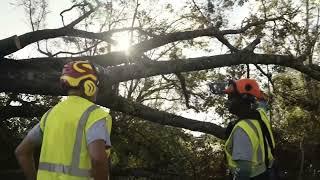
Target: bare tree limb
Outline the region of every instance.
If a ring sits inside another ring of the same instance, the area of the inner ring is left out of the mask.
[[[138,10],[139,5],[140,7],[139,0],[136,0],[136,5],[133,16],[131,26],[132,29],[134,26],[134,25],[136,18]],[[133,31],[131,31],[130,44],[130,46],[133,42]]]
[[[108,42],[112,44],[117,44],[116,40],[111,39],[112,34],[115,33],[119,32],[132,30],[136,30],[142,33],[147,33],[139,28],[133,27],[135,28],[128,28],[116,29],[99,33],[90,32],[71,28],[72,29],[63,27],[62,28],[54,29],[48,29],[31,32],[18,36],[13,36],[9,38],[0,40],[0,56],[4,56],[12,53],[23,48],[24,47],[35,42],[46,39],[61,37],[65,36],[78,37],[93,39],[96,39]]]
[[[203,13],[199,7],[196,3],[195,0],[192,0],[193,4],[201,15],[202,17],[208,25],[212,25],[212,24]]]
[[[73,8],[80,7],[84,7],[88,5],[88,3],[81,3],[83,4],[79,3],[81,4],[76,4],[67,9],[63,10],[60,14],[63,25],[65,26],[64,18],[63,14],[67,12],[72,10]]]
[[[138,54],[161,46],[172,42],[191,39],[198,37],[206,36],[215,37],[221,42],[227,46],[228,48],[234,52],[235,52],[239,51],[227,41],[223,36],[229,34],[239,34],[244,32],[250,28],[254,26],[262,25],[263,24],[267,22],[272,21],[280,20],[283,18],[281,17],[275,17],[277,18],[273,18],[257,21],[253,23],[249,23],[244,27],[237,30],[219,30],[215,27],[211,28],[197,30],[180,32],[169,33],[165,35],[160,35],[132,46],[130,49],[131,54]]]
[[[98,6],[94,8],[93,8],[89,6],[90,8],[91,9],[87,12],[86,12],[81,16],[67,25],[67,26],[64,27],[68,28],[72,28],[83,20],[88,17],[95,11],[100,7]]]
[[[269,82],[271,83],[272,87],[274,87],[274,84],[272,80],[272,74],[269,74],[265,72],[264,71],[259,65],[255,64],[255,66],[261,73],[267,77]]]
[[[230,43],[221,33],[217,33],[215,36],[220,42],[229,48],[232,53],[234,52],[238,52],[239,50],[237,48],[230,44]]]
[[[149,121],[157,123],[163,125],[170,125],[170,126],[183,128],[195,131],[198,131],[206,133],[211,134],[221,139],[225,139],[224,128],[212,123],[194,120],[186,118],[172,114],[162,111],[156,110],[138,103],[133,102],[129,101],[124,98],[117,96],[112,97],[103,97],[97,99],[102,100],[98,103],[116,111],[118,111],[134,116],[149,120]],[[110,101],[107,105],[104,100],[105,98]]]
[[[15,36],[12,36],[8,38],[0,40],[0,56],[2,56],[10,54],[14,52],[23,48],[21,45],[21,43],[19,37],[17,35],[13,35]]]
[[[47,13],[46,12],[46,6],[41,6],[41,11],[40,15],[41,13],[40,18],[37,19],[35,24],[33,17],[35,7],[32,6],[32,2],[33,1],[29,0],[28,3],[25,8],[27,9],[28,13],[29,21],[33,32],[37,30],[39,30],[40,26],[40,22],[44,19]],[[37,40],[36,45],[37,43],[37,49],[40,53],[45,55],[49,57],[52,57],[51,53],[43,51],[40,47],[40,44]]]
[[[174,85],[170,84],[165,84],[167,85],[164,85],[160,87],[152,89],[144,93],[142,93],[146,90],[143,89],[139,92],[142,92],[137,96],[136,101],[137,102],[141,102],[146,100],[146,97],[150,96],[154,93],[167,88],[170,88]]]
[[[56,53],[51,55],[51,57],[54,57],[60,54],[65,54],[76,55],[84,53],[92,49],[93,48],[97,47],[102,41],[97,41],[99,42],[94,43],[92,46],[88,47],[83,50],[78,52],[74,52],[60,51]]]
[[[242,51],[253,52],[257,45],[261,42],[260,37],[257,37],[255,40],[245,47]]]
[[[182,94],[184,95],[186,106],[189,109],[193,109],[197,112],[199,112],[199,110],[195,107],[191,105],[190,104],[190,95],[187,89],[186,85],[186,81],[184,77],[181,73],[175,73],[180,82],[181,86]]]
[[[317,80],[320,80],[320,72],[315,68],[303,64],[299,58],[295,58],[291,56],[281,55],[273,55],[246,53],[241,52],[231,54],[194,58],[165,61],[155,61],[117,66],[110,67],[104,70],[100,76],[103,81],[113,84],[134,79],[144,78],[164,74],[202,70],[228,66],[243,64],[273,64],[292,68],[304,73]],[[10,59],[0,59],[0,80],[7,85],[0,87],[0,91],[39,94],[63,95],[63,93],[59,86],[59,78],[60,72],[64,64],[69,61],[67,58],[53,58],[52,61],[42,60],[35,61],[33,60],[21,60],[17,61]],[[103,65],[106,61],[102,58],[98,63]],[[97,59],[93,59],[93,62],[97,62]]]
[[[223,34],[238,34],[243,33],[250,28],[253,27],[265,24],[267,22],[280,20],[284,20],[283,16],[278,17],[270,18],[269,18],[253,22],[249,23],[248,23],[243,27],[239,28],[241,29],[231,30],[222,30]]]
[[[132,46],[130,49],[133,55],[141,53],[164,45],[172,42],[191,39],[198,37],[206,36],[210,36],[219,37],[228,34],[236,34],[241,33],[253,26],[264,24],[266,22],[273,20],[273,21],[282,19],[278,17],[255,22],[256,23],[248,23],[245,27],[238,30],[222,30],[220,31],[215,28],[211,28],[191,31],[179,32],[171,33],[155,37]],[[94,39],[98,39],[115,44],[115,40],[111,40],[112,31],[110,32],[94,33],[81,30],[77,30],[72,28],[67,28],[68,24],[66,27],[55,29],[51,29],[39,30],[34,32],[30,32],[22,35],[18,37],[20,43],[20,47],[22,48],[30,44],[41,40],[60,37],[63,36],[71,36],[89,38]],[[0,46],[0,56],[4,56],[12,53],[20,49],[17,49],[15,44],[14,46]],[[16,41],[16,38],[12,38],[11,41]],[[3,44],[1,41],[0,39],[0,45]],[[10,41],[10,39],[6,39],[6,41]],[[142,31],[137,28],[141,33]],[[126,28],[121,30],[127,30]],[[8,44],[14,44],[13,42]]]

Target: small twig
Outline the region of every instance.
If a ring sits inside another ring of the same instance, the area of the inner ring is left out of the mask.
[[[267,10],[265,2],[265,0],[261,0],[263,7],[264,14],[264,18],[267,19]]]
[[[81,4],[76,4],[65,10],[63,10],[60,14],[62,21],[63,25],[65,26],[63,13],[70,11],[74,8],[77,7],[83,7],[88,5],[90,3],[83,3]]]
[[[159,87],[149,90],[148,91],[145,89],[145,87],[142,89],[141,89],[139,94],[136,99],[137,102],[141,102],[146,99],[146,97],[150,96],[156,92],[166,89],[174,88],[172,87],[175,86],[171,83],[170,83],[163,85]],[[146,91],[145,93],[142,92]]]
[[[156,61],[158,60],[168,52],[174,48],[179,44],[182,42],[180,40],[179,42],[173,43],[173,45],[167,49],[160,53],[159,53],[158,57],[153,60]]]
[[[39,21],[37,21],[38,25],[37,27],[35,27],[32,16],[32,9],[33,9],[31,0],[29,0],[28,8],[29,12],[28,10],[29,14],[29,18],[32,30],[34,33],[37,30],[39,30],[39,27],[40,22],[45,15],[45,11],[44,9],[41,17],[41,18],[37,20]],[[36,42],[37,46],[38,53],[39,51],[40,53],[45,55],[49,57],[52,57],[52,54],[49,52],[45,52],[41,50],[39,41]]]
[[[246,64],[247,70],[247,78],[250,78],[250,68],[249,64]]]
[[[69,28],[73,28],[73,27],[84,19],[86,18],[99,8],[100,7],[95,7],[97,8],[92,9],[84,14],[80,17],[70,23],[66,26],[64,27]]]
[[[134,26],[135,20],[137,15],[138,9],[139,5],[140,7],[139,0],[137,0],[136,3],[136,5],[133,17],[131,25],[131,28],[135,27]],[[130,43],[131,46],[133,42],[133,29],[131,32]]]
[[[189,96],[188,91],[186,87],[186,81],[184,77],[181,73],[175,73],[180,82],[181,86],[182,92],[184,96],[186,104],[186,107],[189,109],[193,109],[197,112],[199,112],[199,110],[193,106],[191,105],[190,104],[190,94]]]
[[[145,102],[143,101],[156,100],[163,100],[172,101],[176,101],[180,99],[178,98],[173,98],[171,99],[163,97],[156,97],[154,98],[145,98],[138,101],[140,103]]]
[[[233,30],[225,30],[221,31],[223,35],[224,34],[238,34],[243,33],[250,28],[254,26],[256,26],[264,24],[267,22],[279,20],[283,20],[284,18],[283,16],[279,16],[279,17],[272,18],[268,18],[263,20],[255,21],[257,22],[248,23],[244,26],[239,29]]]
[[[56,56],[60,54],[66,54],[75,55],[84,53],[95,47],[103,41],[99,41],[97,42],[93,45],[84,49],[83,51],[76,52],[72,52],[60,51],[52,55],[52,57]]]
[[[272,87],[274,87],[274,84],[272,80],[272,74],[264,72],[264,71],[261,67],[256,64],[254,64],[257,69],[264,75],[267,77],[269,82],[271,83]]]
[[[225,45],[229,48],[231,52],[235,52],[240,51],[232,45],[230,43],[223,35],[223,34],[218,33],[220,32],[218,28],[214,28],[214,30],[218,32],[216,36],[215,36],[221,43]],[[199,8],[194,0],[192,0],[192,1],[194,5],[200,13],[201,15],[206,21],[210,26],[213,26],[211,22],[208,19],[202,12],[200,8]]]
[[[41,53],[49,57],[53,57],[53,55],[49,52],[45,52],[42,50],[41,50],[39,42],[37,42],[37,50]]]
[[[208,22],[208,25],[212,25],[212,24],[202,12],[201,10],[194,0],[192,0],[193,3],[196,8],[199,12],[203,18],[203,20],[204,18],[207,24]]]
[[[189,107],[189,96],[187,92],[186,83],[186,81],[184,77],[181,73],[175,73],[180,82],[183,95],[184,95],[186,102],[186,106]]]

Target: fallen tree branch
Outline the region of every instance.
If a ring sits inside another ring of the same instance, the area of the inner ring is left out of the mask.
[[[293,68],[317,80],[320,80],[320,71],[307,65],[302,64],[300,60],[291,56],[245,53],[238,53],[194,58],[165,61],[155,61],[110,67],[102,71],[100,75],[102,82],[108,82],[109,84],[113,84],[134,79],[144,78],[158,75],[192,71],[196,71],[242,64],[273,64]],[[67,59],[65,58],[63,62],[58,58],[51,61],[13,60],[4,58],[0,60],[0,80],[7,85],[5,86],[1,86],[0,91],[20,93],[40,94],[49,95],[62,95],[63,93],[59,86],[59,78],[61,70]]]
[[[225,139],[224,128],[212,123],[194,120],[165,112],[165,111],[156,110],[142,104],[130,101],[122,97],[118,96],[103,96],[98,98],[98,104],[102,105],[115,111],[119,111],[126,114],[137,117],[156,123],[163,125],[167,125],[175,127],[188,129],[192,131],[197,131],[206,133],[211,134],[220,139]]]
[[[110,43],[116,44],[116,41],[112,40],[111,37],[114,32],[119,32],[119,30],[114,30],[98,33],[89,32],[72,28],[70,28],[75,22],[73,22],[67,26],[56,29],[50,29],[40,30],[23,34],[23,35],[0,40],[0,49],[0,56],[2,57],[12,53],[28,45],[41,40],[60,37],[65,36],[70,36],[103,40]],[[130,49],[131,55],[138,55],[144,52],[164,45],[172,42],[191,39],[198,37],[208,36],[212,37],[216,37],[222,41],[222,43],[226,43],[225,45],[234,50],[235,50],[229,42],[229,44],[224,41],[227,39],[221,38],[227,34],[238,34],[244,32],[251,27],[259,25],[272,20],[277,20],[282,19],[278,17],[255,22],[256,23],[249,23],[243,28],[236,30],[219,30],[216,28],[212,28],[190,31],[169,33],[164,35],[155,36],[148,40],[142,41],[142,42],[132,46]],[[17,48],[17,44],[13,42],[20,42],[20,48]],[[1,41],[12,41],[7,44]],[[134,28],[137,30],[143,32],[140,28]],[[128,30],[126,27],[122,30]]]
[[[144,78],[161,74],[167,74],[181,72],[194,71],[241,64],[274,64],[293,68],[307,74],[315,79],[320,80],[320,72],[309,66],[303,65],[299,59],[291,56],[279,55],[256,54],[239,52],[239,53],[187,59],[183,59],[167,61],[151,62],[144,64],[140,63],[136,64],[131,64],[111,67],[107,69],[103,69],[101,78],[104,85],[100,88],[102,93],[98,103],[113,110],[118,111],[153,122],[165,125],[189,129],[193,131],[198,131],[210,134],[223,139],[224,130],[219,126],[211,123],[194,120],[182,117],[162,111],[156,110],[138,103],[132,102],[118,96],[110,96],[105,90],[111,87],[112,84],[133,79]],[[7,85],[0,87],[0,91],[20,93],[55,95],[64,95],[67,93],[62,91],[59,85],[59,80],[60,72],[64,64],[62,61],[49,61],[15,60],[2,58],[0,61],[0,81]]]

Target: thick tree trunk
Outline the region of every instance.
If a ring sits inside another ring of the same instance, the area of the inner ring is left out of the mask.
[[[169,61],[149,62],[124,65],[110,67],[101,71],[100,77],[103,81],[108,82],[108,85],[133,79],[144,78],[157,75],[191,71],[196,71],[220,67],[242,64],[276,64],[293,68],[307,74],[315,79],[320,80],[320,71],[311,67],[304,65],[290,56],[258,54],[252,54],[236,53],[234,54],[220,55],[214,56],[185,59]],[[63,95],[64,93],[59,86],[59,78],[60,72],[67,59],[59,58],[48,61],[42,59],[34,60],[20,60],[4,59],[0,59],[0,80],[4,85],[0,87],[0,91],[5,92],[25,93],[51,95]],[[101,65],[101,60],[97,62]]]

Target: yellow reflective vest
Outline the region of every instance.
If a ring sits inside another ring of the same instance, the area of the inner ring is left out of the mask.
[[[107,131],[110,135],[112,123],[110,115],[104,110],[90,101],[78,96],[69,96],[66,100],[59,103],[41,117],[40,126],[43,133],[43,138],[39,163],[39,166],[37,174],[37,180],[85,180],[90,179],[91,161],[88,153],[85,133],[96,122],[100,120],[105,120],[106,122]]]
[[[233,134],[236,128],[242,128],[243,130],[248,136],[251,142],[252,146],[252,152],[253,150],[252,158],[251,163],[252,161],[251,173],[250,177],[254,177],[266,171],[265,162],[265,155],[263,137],[262,131],[259,123],[258,120],[248,119],[243,119],[245,120],[240,120],[234,127],[228,139],[225,144],[225,152],[228,165],[231,171],[233,171],[237,169],[237,164],[232,158],[232,154]],[[267,116],[265,111],[261,108],[256,109],[259,111],[261,118],[266,125],[270,134],[273,145],[273,147],[275,147],[275,143],[271,128],[270,122]],[[274,158],[271,152],[271,149],[269,145],[268,148],[268,154],[269,162],[273,162]],[[273,163],[270,163],[270,168],[272,164]]]

